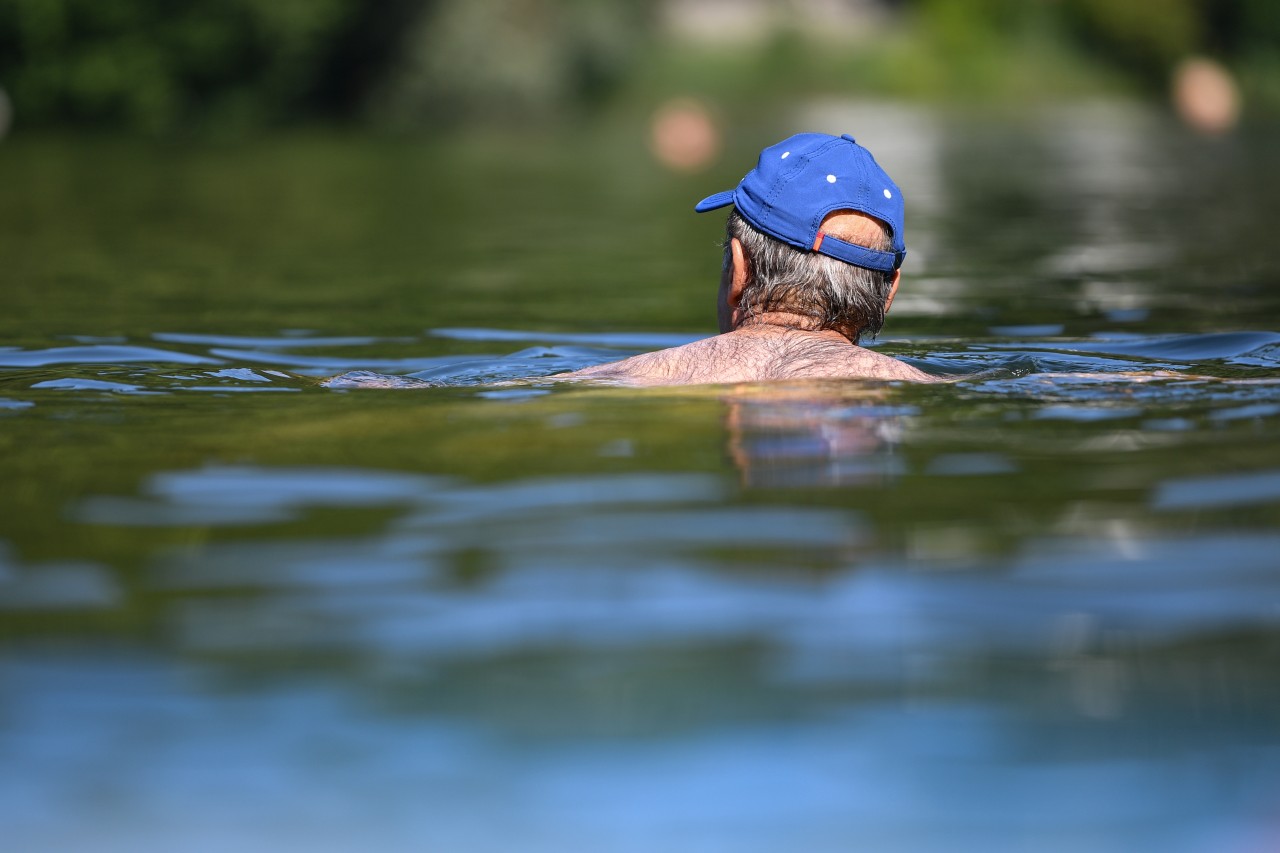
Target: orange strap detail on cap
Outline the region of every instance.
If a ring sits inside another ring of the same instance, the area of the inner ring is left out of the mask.
[[[811,250],[815,252],[819,251],[825,236],[824,232],[819,231],[813,246]]]

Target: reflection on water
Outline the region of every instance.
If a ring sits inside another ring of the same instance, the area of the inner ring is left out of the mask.
[[[821,487],[859,484],[882,485],[903,472],[903,461],[892,454],[910,417],[919,413],[915,407],[884,405],[884,390],[842,388],[840,383],[826,383],[828,387],[801,389],[759,387],[727,390],[723,398],[726,404],[726,431],[730,455],[741,473],[743,483],[750,486]]]
[[[112,192],[65,208],[57,240],[37,228],[5,244],[7,262],[45,288],[13,288],[13,311],[42,319],[44,332],[1,317],[0,385],[0,822],[18,850],[320,849],[559,850],[1270,850],[1280,803],[1280,660],[1280,304],[1262,222],[1274,222],[1275,145],[1241,136],[1227,158],[1145,116],[1091,109],[988,127],[897,107],[872,133],[906,138],[892,167],[917,187],[911,272],[881,350],[958,381],[924,386],[836,381],[643,390],[545,381],[546,376],[693,339],[710,316],[718,236],[663,217],[699,193],[606,168],[594,149],[513,163],[460,149],[443,175],[429,153],[344,153],[343,170],[293,164],[294,148],[192,166],[158,163],[191,210],[113,184],[120,168],[88,170]],[[513,191],[510,257],[467,239],[464,183],[499,179],[539,200]],[[599,210],[633,210],[628,232],[670,245],[670,257],[627,248]],[[302,168],[297,198],[254,194],[250,180]],[[458,221],[421,226],[439,196],[457,201]],[[254,197],[280,226],[269,228],[222,186]],[[577,201],[550,210],[540,180]],[[590,186],[571,181],[583,161],[600,167]],[[119,225],[143,211],[146,241]],[[214,247],[189,237],[222,222]],[[808,117],[843,122],[830,104]]]

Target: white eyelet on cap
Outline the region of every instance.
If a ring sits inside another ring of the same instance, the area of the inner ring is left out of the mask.
[[[892,192],[887,188],[883,190],[883,194],[886,199],[891,199],[893,196]]]
[[[835,183],[837,179],[834,174],[828,174],[826,178],[828,183]]]
[[[789,157],[791,152],[787,151],[782,154],[780,159],[785,159]]]

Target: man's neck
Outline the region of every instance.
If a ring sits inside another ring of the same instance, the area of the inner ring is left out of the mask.
[[[787,312],[767,312],[744,319],[729,334],[742,336],[771,335],[782,332],[801,333],[810,338],[848,344],[856,344],[856,340],[852,340],[841,332],[831,329],[819,329],[814,318]]]

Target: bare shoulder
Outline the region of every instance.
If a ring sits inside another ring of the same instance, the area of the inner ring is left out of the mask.
[[[743,380],[717,378],[725,369],[725,342],[720,339],[728,336],[721,335],[658,351],[642,354],[618,361],[586,368],[573,372],[549,377],[557,380],[596,379],[646,385],[669,385],[737,381]]]
[[[841,338],[810,335],[787,336],[768,342],[772,352],[766,366],[767,378],[786,379],[821,378],[855,378],[898,381],[933,382],[939,379],[897,359],[851,343]]]
[[[930,382],[945,381],[946,377],[933,376],[907,363],[867,348],[851,344],[844,347],[842,352],[832,353],[826,359],[813,362],[809,369],[814,372],[809,375],[821,376],[825,375],[919,382]]]

